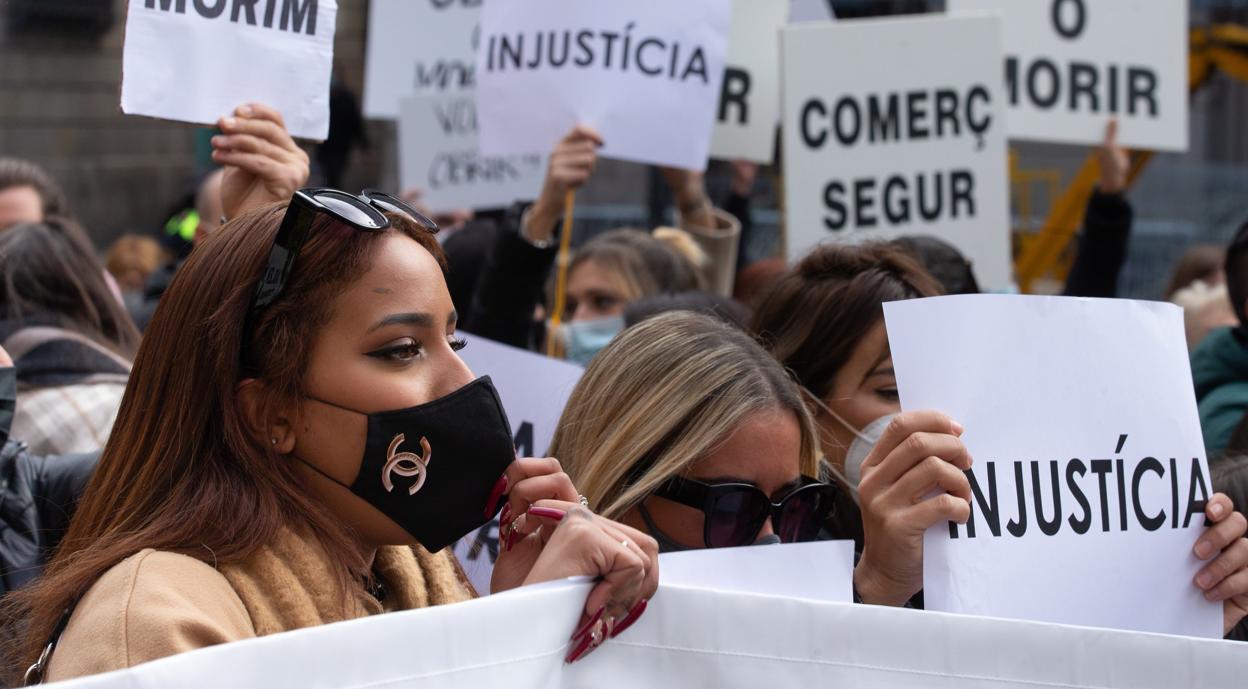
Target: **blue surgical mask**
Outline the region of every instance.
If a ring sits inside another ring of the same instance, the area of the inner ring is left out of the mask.
[[[602,318],[573,321],[563,325],[561,332],[565,348],[565,356],[567,360],[585,366],[617,335],[624,329],[625,325],[623,314]]]

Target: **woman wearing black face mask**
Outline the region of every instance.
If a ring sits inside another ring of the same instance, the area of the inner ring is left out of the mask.
[[[431,223],[388,196],[305,189],[286,206],[270,206],[241,216],[215,233],[183,264],[149,326],[112,436],[61,548],[42,579],[10,601],[7,619],[24,621],[20,646],[6,657],[30,666],[50,641],[55,648],[30,677],[56,680],[113,670],[199,647],[377,613],[461,601],[472,595],[446,546],[504,510],[513,546],[496,563],[494,590],[579,575],[600,577],[567,650],[569,660],[577,660],[634,621],[657,586],[657,545],[645,534],[590,514],[555,460],[515,459],[508,423],[489,379],[476,380],[456,354],[455,320]]]

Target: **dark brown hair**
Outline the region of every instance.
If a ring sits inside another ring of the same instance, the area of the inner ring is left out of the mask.
[[[0,157],[0,192],[13,188],[28,186],[35,190],[40,198],[44,216],[57,215],[68,215],[68,206],[65,194],[59,185],[37,164],[23,159],[10,157]]]
[[[1171,299],[1175,293],[1198,280],[1211,282],[1210,278],[1222,271],[1226,256],[1225,248],[1215,245],[1202,244],[1193,246],[1186,250],[1176,263],[1171,274],[1171,278],[1164,295],[1167,300]]]
[[[244,319],[286,207],[275,205],[241,215],[198,246],[177,273],[156,311],[137,356],[112,434],[61,545],[41,579],[7,599],[4,622],[23,626],[7,657],[16,670],[33,662],[63,610],[83,595],[102,574],[126,558],[146,548],[185,554],[214,564],[241,561],[288,524],[302,525],[324,547],[344,593],[352,578],[364,575],[366,567],[347,527],[304,490],[292,465],[253,437],[242,415],[237,385],[245,378],[241,350]],[[361,232],[322,217],[314,224],[283,294],[257,317],[246,367],[264,382],[258,403],[261,418],[271,418],[277,409],[299,397],[316,334],[330,318],[336,295],[367,272],[382,239],[398,233],[417,241],[446,267],[435,238],[399,216],[391,216],[392,227],[384,232]]]
[[[882,318],[882,303],[942,294],[941,286],[908,253],[894,245],[879,243],[865,243],[857,245],[828,244],[816,248],[777,282],[756,308],[752,328],[763,344],[811,392],[822,399],[830,393],[836,375],[849,359],[860,340],[872,326]]]
[[[40,223],[22,223],[0,232],[0,306],[4,320],[17,324],[28,321],[72,330],[129,359],[133,357],[139,343],[139,333],[128,314],[105,280],[105,270],[83,230],[71,220],[53,216]]]

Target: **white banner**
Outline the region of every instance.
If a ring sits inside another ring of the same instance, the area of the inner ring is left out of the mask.
[[[1106,124],[1113,116],[1119,120],[1119,140],[1124,146],[1181,152],[1188,148],[1189,71],[1188,40],[1188,0],[948,0],[949,11],[996,10],[1004,16],[1009,133],[1012,138],[1090,145],[1102,142]]]
[[[567,401],[584,371],[581,367],[465,333],[463,337],[468,345],[458,354],[477,376],[489,375],[498,391],[511,426],[518,457],[543,457],[548,452],[554,433]],[[494,563],[497,559],[499,524],[496,519],[456,543],[454,550],[470,580],[481,594],[488,593]]]
[[[708,548],[660,554],[660,570],[664,584],[735,592],[770,595],[833,602],[851,603],[853,599],[854,542],[850,540],[838,540],[736,547]]]
[[[1248,652],[1238,643],[987,619],[877,606],[842,604],[664,586],[636,624],[577,664],[563,663],[590,585],[561,582],[467,602],[316,627],[182,654],[121,671],[51,686],[78,689],[113,689],[257,687],[268,689],[457,689],[494,686],[512,689],[651,689],[801,687],[853,687],[859,689],[1220,689],[1240,686],[1248,672]]]
[[[1001,290],[1011,284],[1007,165],[1000,71],[1000,19],[983,16],[960,18],[883,19],[796,26],[783,31],[784,101],[784,163],[789,257],[797,259],[822,240],[891,239],[901,235],[930,234],[954,244],[972,263],[981,286]],[[891,65],[897,68],[863,69],[854,65]]]
[[[330,82],[337,6],[336,0],[270,0],[266,3],[219,0],[130,0],[125,33],[121,109],[127,114],[214,125],[219,118],[233,114],[236,107],[251,102],[263,103],[280,110],[293,137],[322,140],[328,135]]]
[[[405,98],[400,105],[399,137],[401,187],[405,189],[421,188],[425,193],[422,199],[436,213],[465,208],[478,210],[506,207],[517,201],[536,199],[546,173],[546,156],[538,154],[489,157],[481,155],[478,149],[476,105],[472,91],[455,94]]]
[[[394,120],[399,118],[400,101],[408,96],[457,93],[474,88],[475,44],[482,0],[370,0],[363,113],[368,117]]]
[[[626,2],[587,2],[583,0],[514,0],[483,5],[476,69],[481,151],[489,155],[524,154],[534,150],[549,151],[577,124],[593,126],[606,140],[600,154],[606,157],[690,169],[705,169],[726,60],[732,0],[630,0]]]
[[[780,113],[779,54],[779,31],[786,23],[786,7],[775,0],[734,0],[727,68],[725,72],[711,147],[711,157],[730,160],[741,159],[767,165],[774,160],[776,129]]]
[[[1212,495],[1193,389],[1181,309],[1171,304],[1104,299],[978,295],[895,302],[884,306],[901,403],[905,410],[936,409],[965,425],[964,441],[974,461],[971,471],[973,519],[965,526],[941,525],[928,530],[924,543],[925,605],[931,610],[1217,638],[1222,636],[1222,604],[1208,602],[1192,581],[1202,564],[1191,551],[1204,528],[1204,502]]]

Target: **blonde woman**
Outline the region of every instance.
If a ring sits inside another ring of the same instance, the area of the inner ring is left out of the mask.
[[[675,311],[647,320],[624,331],[595,358],[572,394],[550,448],[596,510],[603,515],[649,533],[664,551],[849,537],[854,530],[844,519],[857,519],[858,509],[832,470],[820,464],[817,430],[797,387],[782,367],[745,333],[713,317]],[[883,557],[857,564],[854,574],[855,600],[873,602],[894,561]],[[893,429],[902,433],[881,443],[901,447],[910,435],[942,420],[919,414]],[[883,554],[900,552],[900,545],[882,539],[871,546]],[[819,482],[820,475],[834,482]]]
[[[572,394],[553,440],[551,454],[559,458],[597,511],[648,532],[659,541],[661,551],[745,545],[758,542],[815,540],[834,513],[839,493],[833,485],[819,482],[818,444],[815,429],[796,388],[783,370],[745,333],[709,316],[675,312],[649,319],[623,332],[595,358]]]

